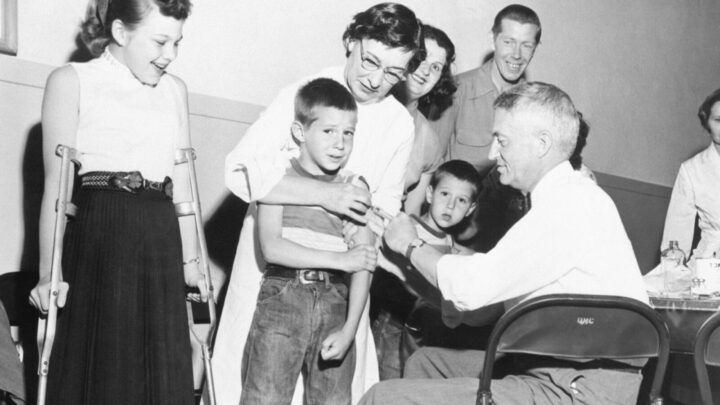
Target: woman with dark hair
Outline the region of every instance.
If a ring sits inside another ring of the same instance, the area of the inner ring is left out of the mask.
[[[705,149],[683,163],[680,168],[673,189],[666,218],[661,248],[665,249],[671,240],[676,240],[688,258],[712,258],[714,254],[720,257],[720,89],[717,89],[704,100],[699,109],[698,114],[702,127],[710,134],[710,145]],[[695,249],[692,248],[696,217],[700,233],[700,239]],[[694,267],[694,261],[687,261],[690,268]]]
[[[48,376],[47,395],[48,404],[193,404],[193,382],[184,285],[200,287],[206,297],[191,217],[178,220],[173,205],[173,183],[177,201],[189,200],[189,181],[187,165],[174,166],[175,149],[190,147],[186,84],[165,70],[176,57],[183,27],[191,7],[189,0],[100,0],[91,2],[81,36],[96,58],[86,63],[72,63],[53,70],[48,79],[42,107],[43,145],[46,178],[40,218],[40,281],[31,293],[30,302],[43,313],[48,312],[55,200],[61,165],[54,152],[59,143],[78,150],[80,180],[75,184],[73,202],[79,209],[76,218],[68,223],[63,243],[62,272],[57,304],[60,308]]]
[[[425,199],[425,191],[434,170],[442,163],[444,156],[438,136],[429,124],[428,120],[437,120],[452,103],[453,94],[457,90],[451,71],[451,66],[455,59],[455,46],[444,31],[427,24],[422,26],[426,57],[412,73],[408,74],[407,80],[395,86],[392,93],[398,100],[404,104],[413,117],[415,128],[413,147],[405,176],[405,186],[406,199],[404,203],[404,211],[409,214],[420,215],[421,207]]]

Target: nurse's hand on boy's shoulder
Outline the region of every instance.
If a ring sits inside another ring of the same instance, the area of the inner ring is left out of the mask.
[[[348,272],[369,271],[374,271],[377,261],[377,252],[374,246],[366,244],[359,244],[354,246],[344,253],[344,256],[342,262],[343,266],[342,269]]]
[[[366,224],[367,220],[364,215],[371,203],[371,197],[370,193],[366,188],[347,183],[327,183],[326,191],[321,197],[323,202],[322,207],[332,212],[349,218],[362,224]]]

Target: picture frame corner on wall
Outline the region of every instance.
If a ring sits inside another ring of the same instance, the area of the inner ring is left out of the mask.
[[[0,54],[17,55],[18,48],[17,33],[17,0],[0,0]]]

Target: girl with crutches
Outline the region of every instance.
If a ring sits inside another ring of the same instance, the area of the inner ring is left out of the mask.
[[[81,38],[98,58],[86,63],[72,63],[54,70],[48,80],[44,96],[42,119],[46,177],[40,224],[40,281],[31,294],[31,302],[44,314],[49,308],[49,275],[52,247],[55,188],[60,175],[54,152],[57,144],[67,145],[78,150],[79,178],[74,187],[73,203],[78,207],[76,219],[68,223],[64,239],[61,282],[57,297],[58,315],[56,335],[50,360],[46,399],[49,404],[193,404],[193,383],[184,286],[198,287],[203,300],[207,300],[207,289],[200,269],[193,217],[176,217],[173,201],[191,201],[187,164],[174,165],[175,150],[190,147],[186,85],[165,70],[176,57],[184,22],[190,11],[189,0],[100,0],[90,3]]]

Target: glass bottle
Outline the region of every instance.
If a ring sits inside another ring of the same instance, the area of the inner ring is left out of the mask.
[[[674,240],[670,240],[668,248],[662,251],[661,257],[661,261],[663,273],[663,292],[666,294],[674,292],[678,287],[677,278],[679,278],[680,274],[677,270],[678,267],[683,265],[685,260],[685,253],[679,248],[678,241]]]

